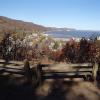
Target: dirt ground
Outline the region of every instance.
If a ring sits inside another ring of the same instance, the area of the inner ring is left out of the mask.
[[[6,76],[5,78],[3,77],[0,78],[0,100],[100,100],[100,90],[99,86],[91,82],[86,82],[81,79],[74,79],[73,81],[69,79],[45,79],[39,86],[35,87],[34,86],[33,84],[29,83],[21,83],[24,81],[20,81],[20,79],[18,84],[13,83],[13,81]],[[17,81],[18,83],[18,80]]]
[[[97,81],[97,83],[84,81],[82,78],[76,78],[72,79],[66,78],[56,79],[50,78],[52,79],[43,79],[43,80],[38,86],[34,86],[34,84],[32,83],[27,83],[25,82],[25,78],[23,76],[20,78],[13,78],[15,77],[11,74],[3,74],[2,70],[1,72],[0,70],[0,100],[100,100],[100,82]],[[10,66],[5,66],[8,67]],[[2,64],[1,65],[2,67]],[[22,64],[21,65],[22,67]]]
[[[43,99],[44,100],[100,100],[100,91],[98,87],[92,83],[88,82],[84,82],[80,80],[76,80],[76,81],[74,80],[73,82],[69,80],[51,80],[53,81],[49,80],[49,81],[46,80],[42,85],[41,87],[37,88],[36,94],[39,100]]]

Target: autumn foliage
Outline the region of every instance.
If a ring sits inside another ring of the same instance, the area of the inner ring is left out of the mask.
[[[28,45],[24,46],[20,44],[16,44],[17,40],[16,42],[16,38],[12,43],[12,37],[11,39],[10,34],[6,34],[3,38],[1,42],[0,43],[0,57],[1,59],[18,60],[22,60],[26,59],[26,58],[30,60],[35,59],[43,59],[43,58],[45,54],[48,58],[54,60],[52,61],[63,62],[77,63],[92,62],[96,62],[94,61],[100,62],[100,41],[96,41],[83,39],[79,42],[72,41],[66,42],[66,44],[61,48],[63,49],[53,50],[49,49],[49,47],[47,46],[42,47],[44,48],[37,48],[37,46],[33,47],[32,47]],[[13,43],[14,41],[15,43]]]
[[[100,41],[91,41],[93,40],[88,41],[85,39],[83,40],[82,40],[79,42],[70,42],[70,41],[66,43],[62,49],[57,51],[52,51],[51,56],[52,59],[59,62],[76,63],[92,62],[96,62],[94,61],[100,62]]]

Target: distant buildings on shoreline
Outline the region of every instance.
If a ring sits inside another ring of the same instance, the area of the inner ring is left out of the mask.
[[[54,36],[54,40],[57,41],[59,40],[64,41],[66,42],[71,40],[72,39],[77,42],[81,42],[79,41],[83,38],[77,38],[73,37],[69,38],[65,37],[67,38],[55,38]],[[100,40],[100,36],[98,36],[97,35],[96,40]],[[86,40],[91,40],[89,38]]]
[[[46,34],[54,38],[55,41],[61,40],[62,41],[70,41],[72,39],[77,42],[79,42],[80,41],[82,37],[84,37],[88,40],[92,39],[93,40],[97,40],[95,39],[100,40],[100,31],[93,31],[79,30],[71,30],[69,31],[58,31],[46,32]]]
[[[73,38],[54,38],[55,41],[62,40],[60,41],[65,41],[66,42],[71,40],[71,39],[77,42],[78,42],[82,39],[80,38],[75,38],[71,37]]]
[[[100,36],[99,37],[98,35],[97,40],[100,40]]]

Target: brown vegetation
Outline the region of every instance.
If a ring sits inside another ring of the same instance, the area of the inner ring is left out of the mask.
[[[91,62],[96,62],[94,61],[100,62],[100,48],[99,44],[100,45],[99,41],[93,41],[81,40],[79,43],[75,42],[72,43],[68,42],[66,44],[62,49],[61,51],[52,52],[53,54],[54,59],[57,61],[63,61],[69,63],[67,62],[76,63]]]

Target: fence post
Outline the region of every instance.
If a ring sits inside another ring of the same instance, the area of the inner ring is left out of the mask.
[[[37,69],[37,77],[39,79],[37,79],[40,86],[42,79],[42,65],[39,63],[38,62]]]
[[[30,66],[29,61],[26,59],[25,58],[24,65],[24,70],[25,76],[27,80],[27,82],[31,82],[32,80],[32,76]]]
[[[98,63],[96,61],[93,65],[92,77],[93,77],[94,82],[96,82],[97,75],[98,67]]]

